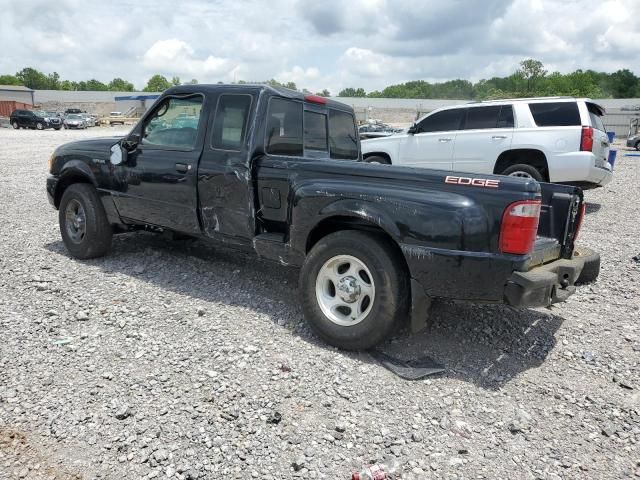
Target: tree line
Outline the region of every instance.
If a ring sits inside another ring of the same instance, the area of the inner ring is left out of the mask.
[[[363,87],[347,87],[337,94],[341,97],[400,98],[461,99],[476,100],[538,96],[569,96],[599,98],[640,98],[640,78],[628,69],[623,69],[612,73],[598,72],[591,70],[579,70],[566,74],[555,72],[549,73],[540,61],[533,59],[520,61],[520,67],[513,73],[505,77],[494,77],[473,83],[467,80],[459,79],[436,83],[417,80],[389,86],[383,89],[367,92]],[[0,75],[0,85],[22,85],[35,90],[125,91],[136,91],[134,84],[121,78],[117,77],[106,83],[94,79],[79,81],[62,80],[57,72],[47,74],[29,66],[12,75]],[[149,92],[160,92],[174,85],[199,83],[196,79],[184,82],[177,76],[170,79],[160,74],[154,74],[141,90]],[[238,83],[260,83],[300,90],[306,93],[313,93],[305,88],[299,89],[294,82],[280,82],[274,79],[264,81],[254,82],[239,81]],[[328,97],[332,95],[326,88],[315,94]]]

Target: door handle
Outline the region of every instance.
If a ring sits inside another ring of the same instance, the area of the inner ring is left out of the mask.
[[[189,165],[181,163],[176,163],[175,166],[176,171],[180,173],[186,173],[191,169],[191,165]]]
[[[438,141],[442,143],[450,142],[453,139],[451,138],[439,138]]]
[[[508,137],[504,135],[495,135],[491,137],[493,138],[491,139],[496,140],[500,140],[505,139]]]

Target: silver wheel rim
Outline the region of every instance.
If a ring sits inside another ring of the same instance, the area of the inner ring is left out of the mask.
[[[43,125],[41,123],[37,123],[36,126],[37,129],[41,130],[43,129]]]
[[[370,271],[366,265],[356,257],[348,255],[338,255],[328,260],[319,270],[316,280],[316,296],[318,304],[326,317],[332,322],[341,326],[354,326],[363,321],[371,311],[375,298],[375,284]]]
[[[84,239],[86,232],[86,217],[84,209],[81,203],[77,200],[73,199],[67,205],[65,212],[65,225],[68,236],[75,243],[80,243]]]
[[[515,171],[511,173],[508,175],[514,177],[527,178],[532,178],[534,177],[530,174],[526,172],[522,171]]]

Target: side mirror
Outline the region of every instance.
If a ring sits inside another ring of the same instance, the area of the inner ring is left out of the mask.
[[[127,151],[133,151],[138,145],[140,141],[140,134],[136,133],[131,133],[131,134],[126,137],[126,138],[122,140],[122,147]]]
[[[116,143],[111,147],[110,162],[114,165],[119,165],[126,161],[127,157],[127,152],[120,143]]]
[[[417,133],[417,124],[414,123],[407,131],[407,133],[412,135],[416,133]]]

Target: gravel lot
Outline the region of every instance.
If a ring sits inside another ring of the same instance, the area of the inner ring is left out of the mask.
[[[600,281],[582,288],[568,302],[548,309],[521,310],[500,306],[435,303],[430,328],[413,338],[400,333],[384,349],[405,356],[429,355],[446,366],[447,373],[414,383],[398,378],[363,354],[342,353],[317,341],[304,325],[297,297],[297,272],[203,244],[178,242],[144,232],[117,236],[110,257],[80,262],[69,257],[60,239],[56,213],[47,202],[44,187],[48,157],[56,145],[70,140],[119,133],[122,129],[97,128],[86,131],[0,130],[0,479],[140,479],[144,478],[221,479],[350,478],[351,470],[373,461],[397,461],[404,471],[399,478],[555,479],[576,478],[613,479],[640,477],[640,262],[631,258],[640,254],[640,158],[619,157],[614,182],[606,188],[585,193],[590,205],[581,236],[582,244],[598,249],[604,257]]]

